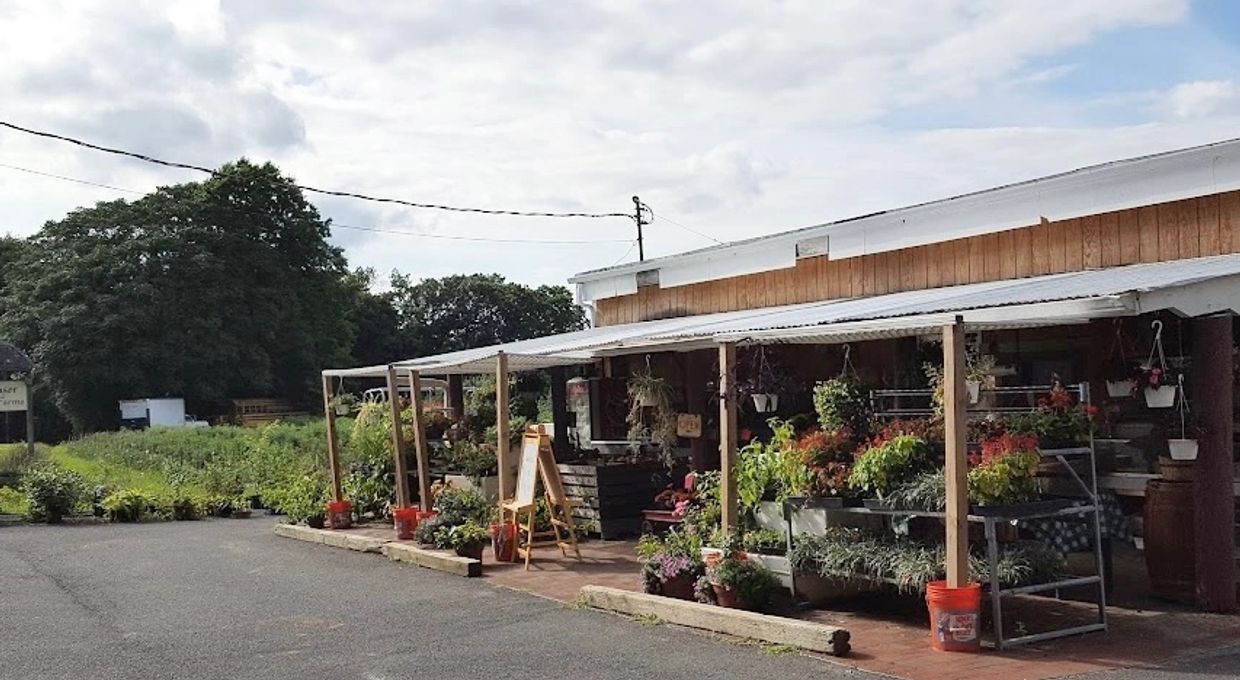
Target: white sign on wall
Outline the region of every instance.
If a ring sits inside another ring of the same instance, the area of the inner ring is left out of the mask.
[[[19,381],[0,381],[0,412],[6,412],[25,411],[27,408],[27,394],[26,383]]]

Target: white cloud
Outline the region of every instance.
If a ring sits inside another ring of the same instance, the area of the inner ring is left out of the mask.
[[[1189,118],[1207,116],[1225,109],[1235,110],[1240,107],[1240,85],[1228,80],[1186,82],[1176,85],[1167,93],[1165,104],[1173,115],[1182,118]]]
[[[666,0],[515,4],[474,0],[417,3],[309,2],[52,3],[29,0],[6,5],[0,47],[0,98],[6,102],[4,117],[195,163],[216,164],[242,154],[272,159],[304,183],[429,202],[537,210],[629,211],[637,193],[659,213],[721,239],[740,238],[933,198],[1106,159],[1228,137],[1224,103],[1200,99],[1184,108],[1198,118],[1099,130],[1071,118],[1072,101],[1047,102],[1043,111],[1054,112],[1054,128],[937,129],[884,125],[893,113],[910,120],[950,107],[988,109],[1073,68],[1053,61],[1065,49],[1086,45],[1115,29],[1181,21],[1187,9],[1182,0],[1104,0],[1064,5],[1052,12],[1033,0],[988,4],[962,0],[821,3],[813,0],[761,3],[734,0],[711,4]],[[529,283],[561,282],[574,271],[613,264],[628,244],[588,246],[488,245],[338,230],[352,263],[425,275],[494,270]],[[630,221],[493,218],[315,199],[324,212],[344,224],[504,238],[611,239],[632,237]],[[189,173],[155,168],[0,132],[0,161],[139,189],[195,177]],[[115,194],[0,170],[0,230],[25,234],[76,206]],[[648,228],[648,255],[666,254],[709,243],[663,221]]]

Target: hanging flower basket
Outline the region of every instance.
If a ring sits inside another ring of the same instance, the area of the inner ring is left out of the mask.
[[[1134,383],[1130,380],[1115,380],[1117,381],[1108,380],[1106,383],[1108,397],[1115,399],[1132,397]]]
[[[769,413],[778,411],[779,395],[774,393],[755,393],[751,395],[755,408],[758,413]]]
[[[1174,460],[1183,461],[1187,461],[1196,460],[1198,453],[1198,441],[1195,439],[1167,439],[1170,458]]]
[[[1144,387],[1144,394],[1146,403],[1149,408],[1171,408],[1175,403],[1175,399],[1178,387],[1175,385],[1164,385],[1160,387]]]

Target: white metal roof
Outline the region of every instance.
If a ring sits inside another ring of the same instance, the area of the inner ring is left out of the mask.
[[[916,335],[939,328],[960,314],[972,328],[991,329],[1084,323],[1091,319],[1125,316],[1166,309],[1190,316],[1225,311],[1240,312],[1240,254],[1145,264],[887,294],[871,297],[805,303],[600,327],[545,337],[397,362],[393,365],[430,374],[494,372],[497,353],[508,353],[510,371],[529,370],[591,361],[595,357],[645,351],[688,350],[726,341],[762,343],[787,342],[847,342],[871,338]],[[386,366],[324,371],[324,375],[354,377],[386,375]]]
[[[1240,138],[1217,143],[1101,164],[1055,175],[940,200],[668,256],[575,274],[568,282],[576,284],[578,299],[588,301],[636,293],[638,272],[657,271],[659,286],[664,288],[792,267],[800,255],[827,253],[833,261],[1039,224],[1041,219],[1060,220],[1240,189]]]

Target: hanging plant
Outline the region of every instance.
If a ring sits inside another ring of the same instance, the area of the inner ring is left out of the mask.
[[[1171,408],[1175,402],[1178,386],[1168,371],[1162,341],[1163,323],[1159,319],[1152,322],[1155,333],[1149,356],[1146,362],[1138,367],[1134,377],[1136,385],[1142,388],[1147,406],[1151,408]]]
[[[738,396],[743,399],[748,396],[759,414],[772,413],[778,410],[781,397],[795,391],[796,383],[784,375],[777,364],[768,357],[765,346],[760,345],[750,350],[746,370],[748,377],[738,383]]]
[[[673,406],[674,393],[670,385],[662,378],[654,376],[648,361],[646,369],[630,377],[628,383],[628,394],[630,406],[626,421],[629,427],[627,438],[633,442],[648,443],[658,448],[664,463],[670,467],[673,463],[678,444],[676,411]]]
[[[1104,367],[1104,378],[1106,382],[1108,397],[1113,398],[1125,398],[1132,395],[1135,385],[1135,374],[1138,364],[1127,358],[1125,349],[1127,345],[1122,335],[1122,319],[1116,319],[1115,324],[1115,335],[1109,355]]]
[[[331,398],[331,406],[336,416],[346,416],[351,413],[358,403],[358,398],[353,393],[340,393]]]
[[[1178,411],[1179,438],[1167,438],[1169,456],[1174,460],[1188,461],[1197,459],[1199,445],[1197,439],[1201,432],[1201,428],[1195,423],[1195,419],[1191,414],[1186,394],[1181,394]],[[1179,378],[1179,386],[1183,387],[1183,377],[1182,374]]]

